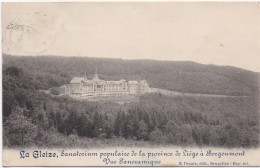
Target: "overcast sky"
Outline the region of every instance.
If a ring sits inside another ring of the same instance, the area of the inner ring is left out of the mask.
[[[205,64],[230,65],[260,72],[260,8],[259,4],[252,2],[227,3],[223,2],[199,2],[141,3],[99,3],[4,3],[2,6],[2,22],[3,52],[8,54],[23,55],[45,55],[80,56],[132,59],[149,59],[183,61],[193,61]]]

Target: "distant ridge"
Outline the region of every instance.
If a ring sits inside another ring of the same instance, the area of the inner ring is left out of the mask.
[[[71,58],[75,59],[80,58],[95,59],[103,59],[114,60],[131,61],[148,61],[165,62],[174,62],[176,63],[181,62],[179,63],[194,64],[207,65],[212,66],[225,67],[229,67],[236,68],[252,72],[255,72],[255,71],[250,70],[234,66],[228,65],[224,65],[206,64],[200,63],[193,61],[188,61],[182,60],[184,61],[165,60],[146,59],[141,58],[139,59],[134,59],[116,58],[99,57],[83,56],[71,56],[53,55],[25,55],[11,55],[4,53],[2,53],[2,56],[5,57],[11,56],[14,57],[50,57],[67,58]],[[260,75],[260,72],[256,72],[257,73],[259,73]]]

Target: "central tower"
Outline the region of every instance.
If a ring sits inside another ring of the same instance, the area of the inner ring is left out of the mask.
[[[97,70],[97,66],[96,69],[94,76],[93,75],[93,80],[100,80],[98,76]]]

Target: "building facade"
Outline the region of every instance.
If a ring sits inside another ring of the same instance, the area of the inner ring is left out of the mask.
[[[70,95],[73,96],[80,97],[101,96],[107,96],[126,95],[139,95],[150,92],[150,89],[148,84],[145,80],[139,81],[141,82],[133,81],[120,80],[118,81],[109,81],[101,80],[98,76],[97,72],[96,72],[92,80],[88,80],[85,75],[85,77],[76,77],[71,80],[69,84],[66,85],[65,89],[65,93]]]

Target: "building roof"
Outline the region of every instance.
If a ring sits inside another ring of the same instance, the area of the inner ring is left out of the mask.
[[[80,83],[85,79],[81,77],[77,77],[73,78],[70,82],[71,83]]]
[[[120,81],[122,80],[118,81],[107,81],[108,84],[120,84],[124,82],[125,81]]]
[[[88,86],[88,84],[93,85],[91,84],[104,85],[106,84],[106,81],[104,80],[87,80],[83,82],[85,83],[83,84],[87,84]]]
[[[86,84],[95,84],[96,82],[91,80],[87,80],[83,82]]]
[[[95,82],[98,84],[100,84],[105,85],[106,83],[106,81],[104,80],[100,80]]]
[[[100,80],[97,73],[95,73],[92,80],[96,80],[94,81]]]
[[[138,84],[138,82],[136,81],[128,81],[128,84]]]
[[[142,80],[141,82],[140,80],[140,84],[144,85],[148,85],[148,84],[146,80]]]

